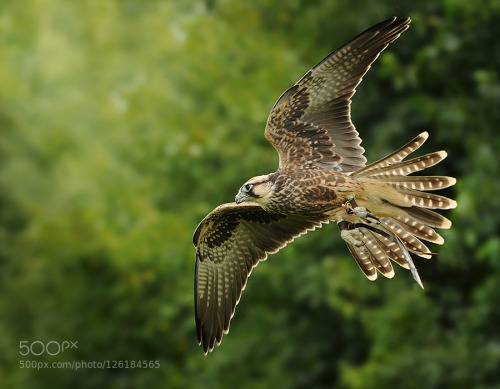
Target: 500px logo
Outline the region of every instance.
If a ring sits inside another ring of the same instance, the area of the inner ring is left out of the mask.
[[[25,340],[20,341],[19,349],[20,355],[25,356],[31,354],[37,356],[41,355],[45,353],[49,355],[54,356],[65,351],[69,349],[78,348],[77,341],[61,341],[63,342],[53,341],[53,340],[45,343],[37,340],[32,342]]]

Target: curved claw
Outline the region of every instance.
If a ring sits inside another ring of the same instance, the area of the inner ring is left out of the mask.
[[[369,222],[379,224],[381,223],[379,218],[368,211],[366,208],[357,206],[358,207],[353,208],[352,210],[355,215]]]

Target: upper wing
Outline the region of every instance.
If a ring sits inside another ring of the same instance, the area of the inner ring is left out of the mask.
[[[357,170],[365,166],[366,159],[363,155],[364,150],[360,145],[361,141],[350,117],[350,100],[362,78],[380,53],[404,31],[409,27],[410,18],[400,19],[392,18],[371,27],[328,56],[306,74],[292,87],[283,94],[274,105],[267,122],[265,136],[278,152],[280,160],[280,167],[302,167],[311,164],[331,170],[350,172]]]
[[[196,249],[195,288],[195,315],[198,340],[203,346],[205,353],[212,350],[216,342],[220,343],[223,333],[228,333],[230,321],[252,269],[270,253],[276,252],[298,236],[321,225],[325,221],[313,216],[283,215],[271,214],[263,210],[260,205],[253,203],[228,203],[215,208],[198,226],[194,234],[193,243]]]

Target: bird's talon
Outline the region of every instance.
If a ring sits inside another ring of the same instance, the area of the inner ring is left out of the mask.
[[[346,210],[347,214],[354,214],[360,218],[372,223],[380,224],[380,219],[376,216],[368,211],[365,207],[358,206],[353,196],[349,196],[347,201],[342,205]]]
[[[376,216],[369,212],[366,208],[357,206],[359,207],[357,207],[353,208],[353,213],[357,216],[369,222],[373,223],[380,224],[380,219]]]

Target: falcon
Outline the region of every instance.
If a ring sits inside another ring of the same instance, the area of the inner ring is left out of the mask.
[[[279,154],[279,166],[276,172],[251,178],[242,185],[233,202],[220,205],[207,215],[197,227],[192,241],[196,249],[195,282],[195,318],[198,341],[206,354],[221,342],[222,336],[229,331],[230,322],[252,269],[270,253],[275,253],[299,236],[334,220],[338,225],[341,236],[365,276],[372,281],[377,278],[377,272],[390,279],[395,275],[392,262],[410,270],[417,283],[423,287],[410,253],[429,259],[433,254],[421,240],[443,245],[444,239],[434,230],[451,228],[451,222],[433,209],[454,209],[457,204],[454,200],[429,192],[454,185],[456,181],[453,177],[410,175],[439,163],[448,155],[444,150],[408,159],[429,137],[425,131],[393,153],[367,166],[360,137],[351,120],[350,113],[351,98],[366,72],[384,49],[409,27],[410,19],[394,17],[369,28],[322,60],[279,98],[271,110],[265,129],[265,136]]]

